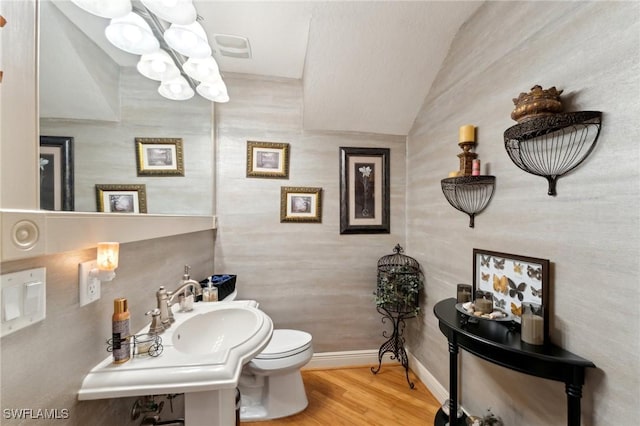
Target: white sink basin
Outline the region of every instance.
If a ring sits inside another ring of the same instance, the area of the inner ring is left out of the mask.
[[[233,348],[250,339],[259,330],[263,320],[258,310],[234,306],[230,306],[193,316],[185,321],[173,331],[172,340],[173,345],[178,351],[189,354],[209,354]]]
[[[273,332],[273,323],[265,313],[257,308],[257,303],[253,301],[225,301],[208,303],[195,303],[193,312],[174,312],[175,323],[161,335],[163,350],[158,357],[135,357],[122,364],[114,364],[110,355],[86,374],[77,398],[83,400],[177,393],[195,393],[228,390],[232,402],[242,366],[256,356],[267,346]],[[146,332],[147,326],[137,334]]]

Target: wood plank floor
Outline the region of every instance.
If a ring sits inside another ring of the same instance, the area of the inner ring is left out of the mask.
[[[285,425],[308,426],[338,426],[377,425],[394,426],[433,425],[435,414],[441,405],[411,371],[409,377],[415,384],[415,389],[410,389],[406,380],[404,368],[399,365],[385,364],[377,375],[372,374],[369,367],[326,370],[303,370],[302,375],[309,401],[309,405],[305,411],[290,417],[270,421],[241,423],[245,426],[270,426]]]

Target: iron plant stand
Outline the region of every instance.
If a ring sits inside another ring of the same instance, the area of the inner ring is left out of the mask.
[[[397,359],[405,369],[406,378],[409,385],[410,389],[414,389],[414,383],[410,381],[408,371],[409,371],[408,358],[406,351],[404,347],[405,340],[402,336],[405,326],[405,319],[411,318],[415,316],[413,313],[391,312],[383,307],[378,306],[377,310],[383,316],[381,321],[385,324],[388,318],[393,324],[393,334],[389,337],[386,330],[382,332],[382,336],[389,339],[381,345],[378,355],[379,363],[377,368],[371,367],[372,374],[377,374],[381,368],[383,356],[387,353],[391,353],[391,359]]]

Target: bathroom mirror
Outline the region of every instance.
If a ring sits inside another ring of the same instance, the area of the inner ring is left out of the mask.
[[[198,188],[197,197],[186,200],[175,198],[168,201],[190,213],[160,214],[153,210],[147,214],[133,214],[36,210],[39,204],[38,125],[38,44],[41,18],[44,18],[49,2],[38,0],[24,0],[4,3],[3,13],[24,24],[7,26],[10,30],[3,29],[1,40],[4,63],[0,114],[2,123],[0,130],[2,137],[0,167],[3,182],[0,200],[0,219],[2,239],[0,262],[9,261],[76,250],[94,248],[97,241],[116,241],[124,243],[216,229],[215,216],[197,211],[196,206],[203,211],[212,212],[212,191],[204,184]],[[200,147],[211,153],[199,156],[196,166],[189,166],[196,156],[185,149],[185,176],[197,169],[201,161],[208,184],[212,185],[213,146],[211,132],[206,135],[206,143],[200,144],[192,142],[193,136],[185,131],[184,142],[191,147]],[[80,84],[73,81],[67,85],[58,87],[65,97],[76,101],[87,109],[93,108],[93,102],[76,98]],[[211,106],[206,105],[203,114],[203,126],[210,130],[212,125]],[[150,105],[133,105],[127,113],[133,117],[142,108],[159,108],[155,102]],[[158,123],[150,120],[136,130],[153,131]],[[176,187],[187,187],[186,180],[172,181]],[[92,71],[101,71],[99,66],[91,60]],[[111,173],[116,179],[121,177],[119,173]],[[113,145],[114,141],[109,139],[105,144]],[[99,158],[97,162],[106,162],[106,158]],[[98,133],[94,132],[92,138],[98,138]],[[123,157],[120,162],[129,161]],[[130,178],[138,178],[131,173]]]
[[[148,214],[212,215],[214,178],[213,103],[197,96],[187,101],[170,101],[157,93],[159,82],[145,78],[136,71],[136,66],[139,56],[125,53],[111,46],[104,35],[104,29],[110,20],[89,15],[69,1],[43,1],[39,3],[40,22],[39,49],[39,115],[40,135],[73,138],[73,203],[75,212],[97,212],[96,185],[145,185],[147,210]],[[138,175],[135,138],[182,139],[184,176],[160,175],[156,176]],[[40,168],[54,168],[56,164],[40,162]]]

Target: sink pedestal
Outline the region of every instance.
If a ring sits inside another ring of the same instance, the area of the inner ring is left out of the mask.
[[[211,391],[193,392],[185,394],[185,426],[226,426],[235,425],[236,418],[235,409],[235,397],[236,393],[235,389],[223,389]]]

